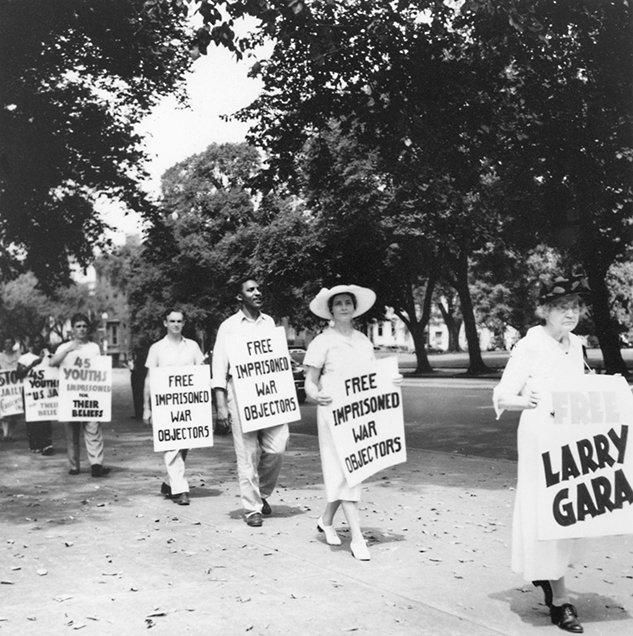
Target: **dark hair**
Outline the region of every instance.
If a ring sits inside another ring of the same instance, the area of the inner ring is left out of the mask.
[[[175,307],[170,307],[163,313],[163,317],[165,321],[171,313],[179,313],[181,314],[183,318],[183,322],[185,321],[186,317],[185,313],[181,308]]]
[[[258,282],[258,278],[252,274],[248,274],[242,276],[235,280],[234,285],[233,283],[235,295],[241,294],[242,292],[243,286],[247,281],[251,281]]]
[[[71,326],[74,327],[76,323],[81,321],[85,322],[88,326],[90,329],[90,320],[86,314],[78,312],[80,313],[75,313],[71,318]]]
[[[332,314],[332,309],[335,296],[343,295],[347,295],[351,297],[353,304],[355,310],[357,307],[357,300],[354,294],[350,292],[340,292],[329,297],[327,304],[330,314]]]

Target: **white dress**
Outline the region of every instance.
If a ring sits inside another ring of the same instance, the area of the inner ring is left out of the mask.
[[[537,540],[536,499],[531,490],[525,488],[526,483],[533,478],[534,466],[530,464],[535,455],[536,439],[533,432],[542,422],[530,408],[522,411],[518,431],[518,477],[513,518],[512,569],[529,581],[542,579],[555,580],[564,576],[571,559],[573,540]],[[530,329],[525,337],[518,342],[513,350],[500,382],[494,389],[493,400],[498,417],[502,411],[497,407],[502,396],[517,396],[528,386],[544,389],[553,380],[560,377],[571,378],[584,375],[582,341],[571,333],[569,351],[564,351],[556,340],[549,335],[543,327],[539,326]]]
[[[350,337],[345,336],[330,327],[325,330],[310,343],[303,364],[322,370],[319,381],[321,390],[328,391],[328,380],[334,374],[341,373],[372,362],[375,359],[372,342],[361,332],[354,330]],[[360,501],[361,485],[349,487],[328,425],[329,409],[325,406],[317,406],[317,419],[320,454],[327,501],[332,502],[340,500],[347,501]]]

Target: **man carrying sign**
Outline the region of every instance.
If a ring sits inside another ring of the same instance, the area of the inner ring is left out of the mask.
[[[153,344],[149,349],[145,365],[148,371],[145,381],[143,419],[146,424],[151,424],[151,408],[150,377],[152,368],[167,366],[183,367],[203,364],[204,357],[196,341],[181,336],[185,320],[184,313],[180,309],[167,311],[163,323],[167,331],[163,339]],[[161,493],[170,498],[179,505],[189,505],[189,485],[185,477],[185,462],[188,449],[172,449],[164,452],[164,458],[169,484],[164,482],[161,486]]]
[[[80,471],[80,450],[79,441],[81,429],[83,428],[85,444],[90,465],[92,477],[105,477],[111,469],[103,466],[104,452],[104,444],[102,428],[99,421],[84,421],[82,422],[65,422],[67,442],[67,452],[70,466],[69,475],[77,475]],[[73,331],[73,338],[69,342],[60,344],[50,361],[50,366],[65,368],[70,368],[82,360],[100,356],[99,346],[89,339],[90,322],[87,316],[81,313],[75,313],[70,320]]]
[[[241,308],[220,325],[213,351],[212,370],[212,386],[216,395],[217,419],[219,427],[231,425],[237,461],[241,497],[247,525],[254,527],[262,526],[262,514],[271,515],[271,509],[266,499],[272,494],[277,482],[289,436],[288,424],[283,424],[249,432],[243,432],[236,401],[228,355],[229,343],[235,339],[243,339],[263,335],[275,328],[273,318],[261,312],[262,296],[258,283],[249,276],[238,283],[236,296]]]

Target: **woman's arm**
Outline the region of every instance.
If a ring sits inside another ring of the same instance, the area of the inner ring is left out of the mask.
[[[320,405],[326,405],[332,403],[332,398],[319,389],[318,385],[321,369],[310,366],[306,366],[305,387],[305,391],[307,396],[314,402]]]

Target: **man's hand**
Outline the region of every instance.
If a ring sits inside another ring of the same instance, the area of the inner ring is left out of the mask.
[[[526,401],[526,406],[525,408],[529,409],[533,409],[537,407],[540,401],[541,397],[540,393],[536,390],[530,389],[524,397]]]
[[[402,384],[403,379],[403,375],[399,373],[397,373],[393,375],[392,380],[393,384],[398,386]]]
[[[149,425],[151,425],[151,410],[149,407],[145,406],[143,410],[143,420],[144,424]]]
[[[218,432],[223,429],[228,431],[230,428],[230,417],[229,413],[228,406],[224,404],[225,405],[218,405],[216,411],[217,411],[216,422],[216,429]]]

